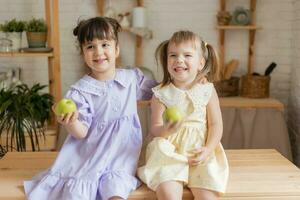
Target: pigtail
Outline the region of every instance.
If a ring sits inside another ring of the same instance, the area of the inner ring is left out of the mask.
[[[78,35],[78,31],[79,27],[78,24],[73,30],[73,35],[76,36]]]
[[[117,34],[122,31],[122,28],[118,21],[115,19],[107,17],[104,17],[109,23],[113,28],[115,35],[119,35]]]
[[[202,73],[206,74],[209,81],[211,81],[211,82],[220,80],[220,67],[219,58],[217,53],[215,49],[209,44],[202,42],[205,49],[207,49],[207,55],[205,65],[202,70],[201,73]]]
[[[160,63],[161,64],[163,69],[163,75],[162,86],[164,86],[171,82],[171,77],[169,73],[167,68],[168,50],[169,40],[167,40],[160,43],[155,52],[155,56],[157,65],[158,67]]]

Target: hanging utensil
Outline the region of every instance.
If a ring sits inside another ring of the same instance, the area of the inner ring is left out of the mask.
[[[272,62],[266,69],[264,75],[267,76],[271,74],[274,69],[277,65],[276,63]]]

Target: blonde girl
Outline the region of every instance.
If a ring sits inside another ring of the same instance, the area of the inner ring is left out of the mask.
[[[173,34],[171,38],[160,45],[155,53],[163,68],[164,75],[162,83],[158,86],[152,89],[154,93],[151,104],[151,133],[154,138],[148,145],[146,151],[146,164],[138,169],[138,176],[150,188],[156,192],[158,199],[165,200],[171,200],[182,199],[182,195],[183,187],[186,186],[191,189],[195,199],[200,200],[211,200],[216,199],[221,194],[225,192],[228,178],[228,164],[226,156],[220,141],[222,136],[223,127],[222,122],[222,118],[217,94],[212,83],[199,84],[198,78],[205,74],[209,81],[217,80],[219,71],[217,55],[213,47],[205,42],[198,36],[194,33],[189,31],[180,31]],[[166,109],[175,106],[178,108],[184,117],[182,121],[164,123],[163,114]]]

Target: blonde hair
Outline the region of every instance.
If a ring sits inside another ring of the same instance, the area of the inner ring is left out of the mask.
[[[218,80],[219,80],[220,71],[219,60],[217,53],[213,47],[202,40],[199,36],[194,33],[190,31],[179,31],[174,33],[170,39],[162,42],[157,48],[155,52],[155,55],[157,64],[161,63],[163,70],[164,75],[163,77],[162,86],[164,86],[170,83],[171,83],[171,77],[168,71],[167,62],[168,64],[168,48],[170,44],[174,44],[176,45],[180,44],[184,42],[190,42],[193,44],[194,48],[196,48],[200,50],[202,55],[205,59],[205,64],[203,68],[200,73],[206,75],[208,80],[212,82]],[[206,58],[205,54],[207,54]]]

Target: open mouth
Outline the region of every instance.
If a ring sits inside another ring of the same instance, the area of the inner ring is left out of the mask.
[[[105,63],[104,62],[108,59],[94,59],[93,62],[99,64]]]
[[[175,67],[174,70],[176,72],[181,72],[186,71],[189,69],[186,67]]]

